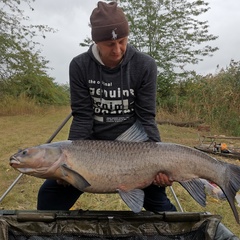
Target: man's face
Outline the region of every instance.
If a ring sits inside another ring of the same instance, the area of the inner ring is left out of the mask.
[[[128,37],[124,37],[116,40],[111,40],[99,42],[98,41],[97,45],[100,55],[101,59],[106,66],[111,67],[109,68],[115,67],[119,64],[123,57],[126,51],[128,39]]]

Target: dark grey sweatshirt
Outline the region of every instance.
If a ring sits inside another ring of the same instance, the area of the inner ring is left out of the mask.
[[[69,140],[86,139],[91,139],[114,140],[121,134],[134,124],[137,119],[141,122],[147,135],[151,141],[160,141],[159,133],[155,122],[156,94],[156,86],[157,68],[154,59],[147,55],[138,51],[132,46],[128,44],[127,49],[122,62],[115,68],[111,69],[105,66],[98,61],[93,54],[93,44],[88,51],[73,58],[70,64],[70,84],[71,104],[73,119],[70,129],[69,136]]]

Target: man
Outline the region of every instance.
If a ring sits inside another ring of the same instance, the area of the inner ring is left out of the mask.
[[[112,2],[108,4],[103,2],[98,2],[98,6],[93,11],[90,18],[92,33],[92,39],[95,43],[91,45],[88,51],[75,57],[70,64],[70,82],[71,104],[73,119],[70,130],[69,137],[70,140],[84,139],[100,140],[144,141],[160,141],[159,133],[155,122],[156,100],[156,87],[157,69],[155,61],[149,56],[139,52],[132,46],[128,42],[129,29],[128,22],[121,8],[118,7],[116,2]],[[52,180],[46,180],[39,192],[38,201],[38,210],[69,210],[82,193],[82,192],[71,186],[64,186]],[[175,206],[171,204],[165,193],[165,186],[171,185],[172,183],[165,174],[159,173],[156,177],[152,185],[144,189],[145,194],[144,205],[144,209],[152,211],[176,211]]]

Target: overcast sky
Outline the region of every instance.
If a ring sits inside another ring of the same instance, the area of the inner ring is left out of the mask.
[[[58,33],[48,33],[46,39],[38,39],[39,42],[43,44],[42,49],[42,54],[46,59],[50,61],[49,66],[53,68],[53,70],[49,71],[50,76],[54,78],[57,83],[68,83],[68,69],[71,59],[75,56],[87,50],[87,48],[80,47],[79,44],[85,38],[90,35],[89,18],[92,11],[97,5],[98,0],[36,0],[32,5],[35,11],[31,11],[24,7],[25,11],[25,14],[29,16],[32,24],[39,24],[47,25],[58,30]],[[209,73],[215,73],[218,64],[220,68],[224,68],[229,65],[231,59],[236,61],[240,61],[240,26],[240,13],[239,15],[240,4],[240,0],[206,0],[211,8],[206,14],[202,15],[202,19],[207,20],[210,26],[209,33],[219,36],[217,40],[213,42],[213,46],[219,47],[218,51],[214,53],[214,56],[205,58],[203,62],[194,67],[195,71],[200,74],[205,75]]]

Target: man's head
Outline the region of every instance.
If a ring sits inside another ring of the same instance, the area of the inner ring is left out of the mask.
[[[129,27],[127,19],[121,8],[118,7],[116,2],[105,3],[100,1],[97,6],[92,12],[91,17],[90,15],[90,20],[92,31],[92,40],[97,43],[103,41],[112,40],[116,40],[121,38],[126,37],[129,35]]]
[[[117,7],[117,2],[112,2],[108,4],[103,2],[98,2],[98,6],[93,11],[90,17],[90,19],[92,30],[92,39],[97,45],[101,59],[105,65],[111,68],[117,66],[121,61],[125,53],[127,46],[129,32],[129,28],[127,19],[121,8]]]

